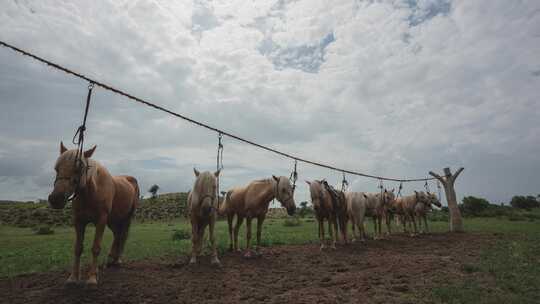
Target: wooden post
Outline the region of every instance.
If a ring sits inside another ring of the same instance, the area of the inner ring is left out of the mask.
[[[441,182],[444,187],[450,214],[450,232],[464,232],[462,217],[457,203],[456,194],[454,187],[455,180],[464,169],[463,166],[453,174],[451,173],[450,168],[443,168],[444,176],[441,176],[431,171],[428,173],[432,176],[436,178]]]

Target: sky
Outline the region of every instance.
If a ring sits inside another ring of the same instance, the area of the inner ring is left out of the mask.
[[[540,0],[398,0],[158,1],[141,0],[53,1],[0,0],[0,39],[177,112],[257,142],[305,158],[361,172],[399,178],[427,177],[430,169],[440,173],[444,167],[465,168],[455,185],[459,197],[471,195],[488,198],[492,203],[508,202],[513,195],[540,194]],[[88,83],[4,48],[0,48],[0,199],[33,200],[46,197],[51,190],[60,140],[72,148],[71,139],[82,118]],[[193,166],[203,171],[216,169],[217,134],[95,87],[88,119],[85,146],[98,145],[93,158],[105,165],[111,173],[136,176],[143,191],[157,183],[163,192],[188,191],[194,183]],[[225,137],[221,190],[273,175],[289,176],[294,162]],[[341,173],[300,163],[296,202],[310,200],[305,180],[325,178],[333,184],[341,184]],[[349,175],[350,191],[376,192],[378,181]],[[404,194],[425,188],[422,182],[404,184]],[[387,188],[396,188],[399,184],[386,182]]]

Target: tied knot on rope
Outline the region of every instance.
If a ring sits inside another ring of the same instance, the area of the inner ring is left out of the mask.
[[[342,184],[341,191],[344,192],[346,191],[349,185],[348,181],[346,179],[345,172],[342,172],[343,177],[342,180]]]

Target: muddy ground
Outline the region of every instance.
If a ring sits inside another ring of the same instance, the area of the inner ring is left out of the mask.
[[[68,277],[68,272],[56,272],[26,275],[0,280],[0,302],[11,303],[234,303],[404,303],[430,302],[429,298],[420,295],[429,293],[430,288],[464,276],[461,265],[478,261],[480,251],[491,243],[496,236],[484,234],[446,234],[424,235],[414,238],[402,235],[394,235],[385,240],[369,240],[366,244],[356,243],[333,250],[319,251],[318,244],[264,248],[262,257],[246,260],[238,253],[229,253],[221,258],[223,266],[219,268],[210,267],[209,257],[203,258],[198,266],[187,266],[187,258],[174,261],[165,259],[131,262],[118,269],[106,269],[102,272],[98,289],[94,290],[84,288],[64,289],[63,282]]]

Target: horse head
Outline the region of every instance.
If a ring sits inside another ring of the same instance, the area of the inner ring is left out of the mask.
[[[56,162],[55,167],[56,174],[53,191],[51,193],[48,198],[51,207],[55,209],[60,209],[64,208],[66,204],[72,196],[77,195],[78,192],[86,187],[89,167],[89,159],[93,154],[96,148],[96,146],[84,152],[80,156],[77,150],[68,150],[61,141],[60,146],[60,154]]]
[[[292,215],[295,213],[296,207],[294,199],[294,191],[289,179],[288,177],[282,176],[279,177],[273,176],[274,181],[276,182],[275,197],[287,211],[288,215]]]

